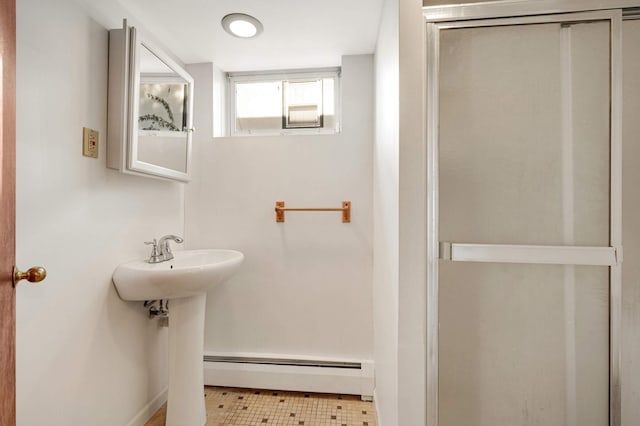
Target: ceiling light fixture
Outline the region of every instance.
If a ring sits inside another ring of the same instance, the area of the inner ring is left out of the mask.
[[[261,22],[255,18],[249,15],[240,13],[232,13],[223,17],[221,23],[226,32],[238,38],[250,38],[258,36],[263,30],[263,26]]]

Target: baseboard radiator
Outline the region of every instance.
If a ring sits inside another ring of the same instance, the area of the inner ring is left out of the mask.
[[[305,358],[281,355],[231,354],[207,353],[204,357],[204,375],[205,385],[293,391],[349,394],[359,395],[364,399],[370,400],[373,394],[374,382],[374,370],[373,361],[367,360],[340,360]]]

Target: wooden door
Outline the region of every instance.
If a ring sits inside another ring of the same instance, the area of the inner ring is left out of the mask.
[[[16,138],[15,117],[15,0],[0,0],[0,66],[2,77],[0,84],[0,245],[0,426],[12,426],[16,424],[15,361],[15,290],[12,284],[12,277],[15,258],[15,145]]]

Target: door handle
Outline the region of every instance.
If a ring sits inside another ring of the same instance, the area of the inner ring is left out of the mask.
[[[47,274],[46,269],[40,266],[36,266],[29,269],[25,272],[23,272],[14,267],[13,282],[14,289],[21,280],[26,280],[32,283],[40,282],[46,278]]]

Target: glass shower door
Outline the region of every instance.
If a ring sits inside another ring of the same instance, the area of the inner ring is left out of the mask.
[[[611,306],[618,300],[613,286],[619,285],[619,186],[615,124],[612,120],[615,65],[612,61],[612,17],[577,14],[494,21],[437,24],[436,33],[437,59],[437,133],[430,138],[431,153],[438,160],[431,167],[432,195],[437,209],[431,214],[438,243],[435,273],[430,279],[430,295],[437,294],[438,426],[530,426],[601,426],[609,424],[611,364],[610,352]]]

